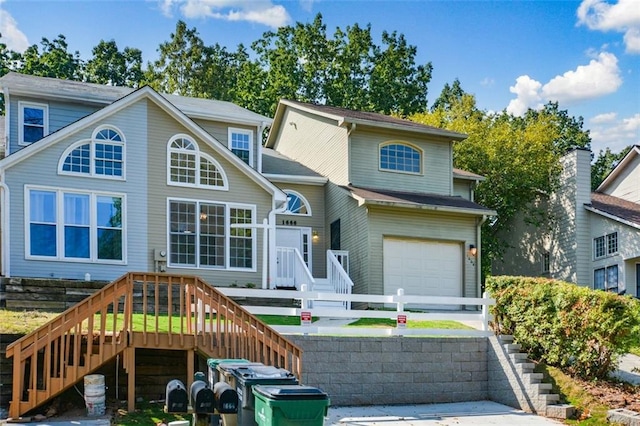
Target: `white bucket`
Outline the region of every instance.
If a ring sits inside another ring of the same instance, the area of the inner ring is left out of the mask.
[[[105,388],[104,375],[99,375],[88,375],[84,377],[84,397],[87,410],[87,416],[92,417],[104,415],[106,410],[105,399]]]

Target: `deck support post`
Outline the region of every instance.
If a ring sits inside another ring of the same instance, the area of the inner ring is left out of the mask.
[[[187,389],[190,389],[190,387],[194,380],[195,370],[195,350],[191,349],[190,348],[187,352]]]
[[[135,348],[131,347],[125,349],[127,365],[128,386],[127,391],[127,409],[130,413],[135,411],[135,403],[136,399],[135,390],[135,378],[136,374],[135,367]]]

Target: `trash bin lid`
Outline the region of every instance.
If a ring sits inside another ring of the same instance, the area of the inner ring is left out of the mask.
[[[245,359],[227,359],[209,358],[207,361],[208,368],[209,367],[213,369],[216,369],[219,364],[224,363],[248,363],[249,361]]]
[[[324,400],[328,399],[328,395],[320,389],[314,387],[303,385],[255,385],[253,388],[253,392],[261,395],[267,398],[275,400]]]
[[[288,370],[271,366],[260,365],[240,366],[233,367],[232,371],[234,375],[241,378],[260,379],[266,379],[289,378],[294,376]]]

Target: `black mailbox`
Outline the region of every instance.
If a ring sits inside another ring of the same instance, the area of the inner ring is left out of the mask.
[[[232,388],[227,382],[218,382],[214,385],[215,403],[215,408],[219,414],[232,414],[238,412],[239,399],[236,390]]]
[[[214,394],[206,382],[198,380],[193,382],[190,388],[191,406],[194,413],[214,413]]]
[[[167,384],[166,389],[165,410],[169,413],[188,413],[188,395],[184,384],[179,379],[174,379]]]

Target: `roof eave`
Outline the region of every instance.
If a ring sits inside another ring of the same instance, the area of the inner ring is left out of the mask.
[[[585,209],[594,213],[615,221],[626,225],[640,230],[640,224],[629,221],[621,218],[612,214],[608,213],[596,208],[591,205],[584,205]]]
[[[359,119],[346,118],[342,121],[346,124],[352,123],[386,129],[406,132],[417,133],[451,139],[457,141],[461,141],[467,138],[467,135],[442,129],[430,128],[419,129],[414,127],[411,127],[400,124]]]
[[[476,216],[496,216],[497,212],[486,209],[479,209],[463,208],[448,206],[422,204],[403,202],[373,200],[364,198],[352,193],[352,197],[357,200],[359,206],[365,205],[387,207],[410,209],[437,211],[451,213],[468,214]]]
[[[263,173],[264,177],[273,182],[286,183],[300,184],[322,186],[328,182],[328,178],[319,176],[307,176],[295,175],[275,174]]]

